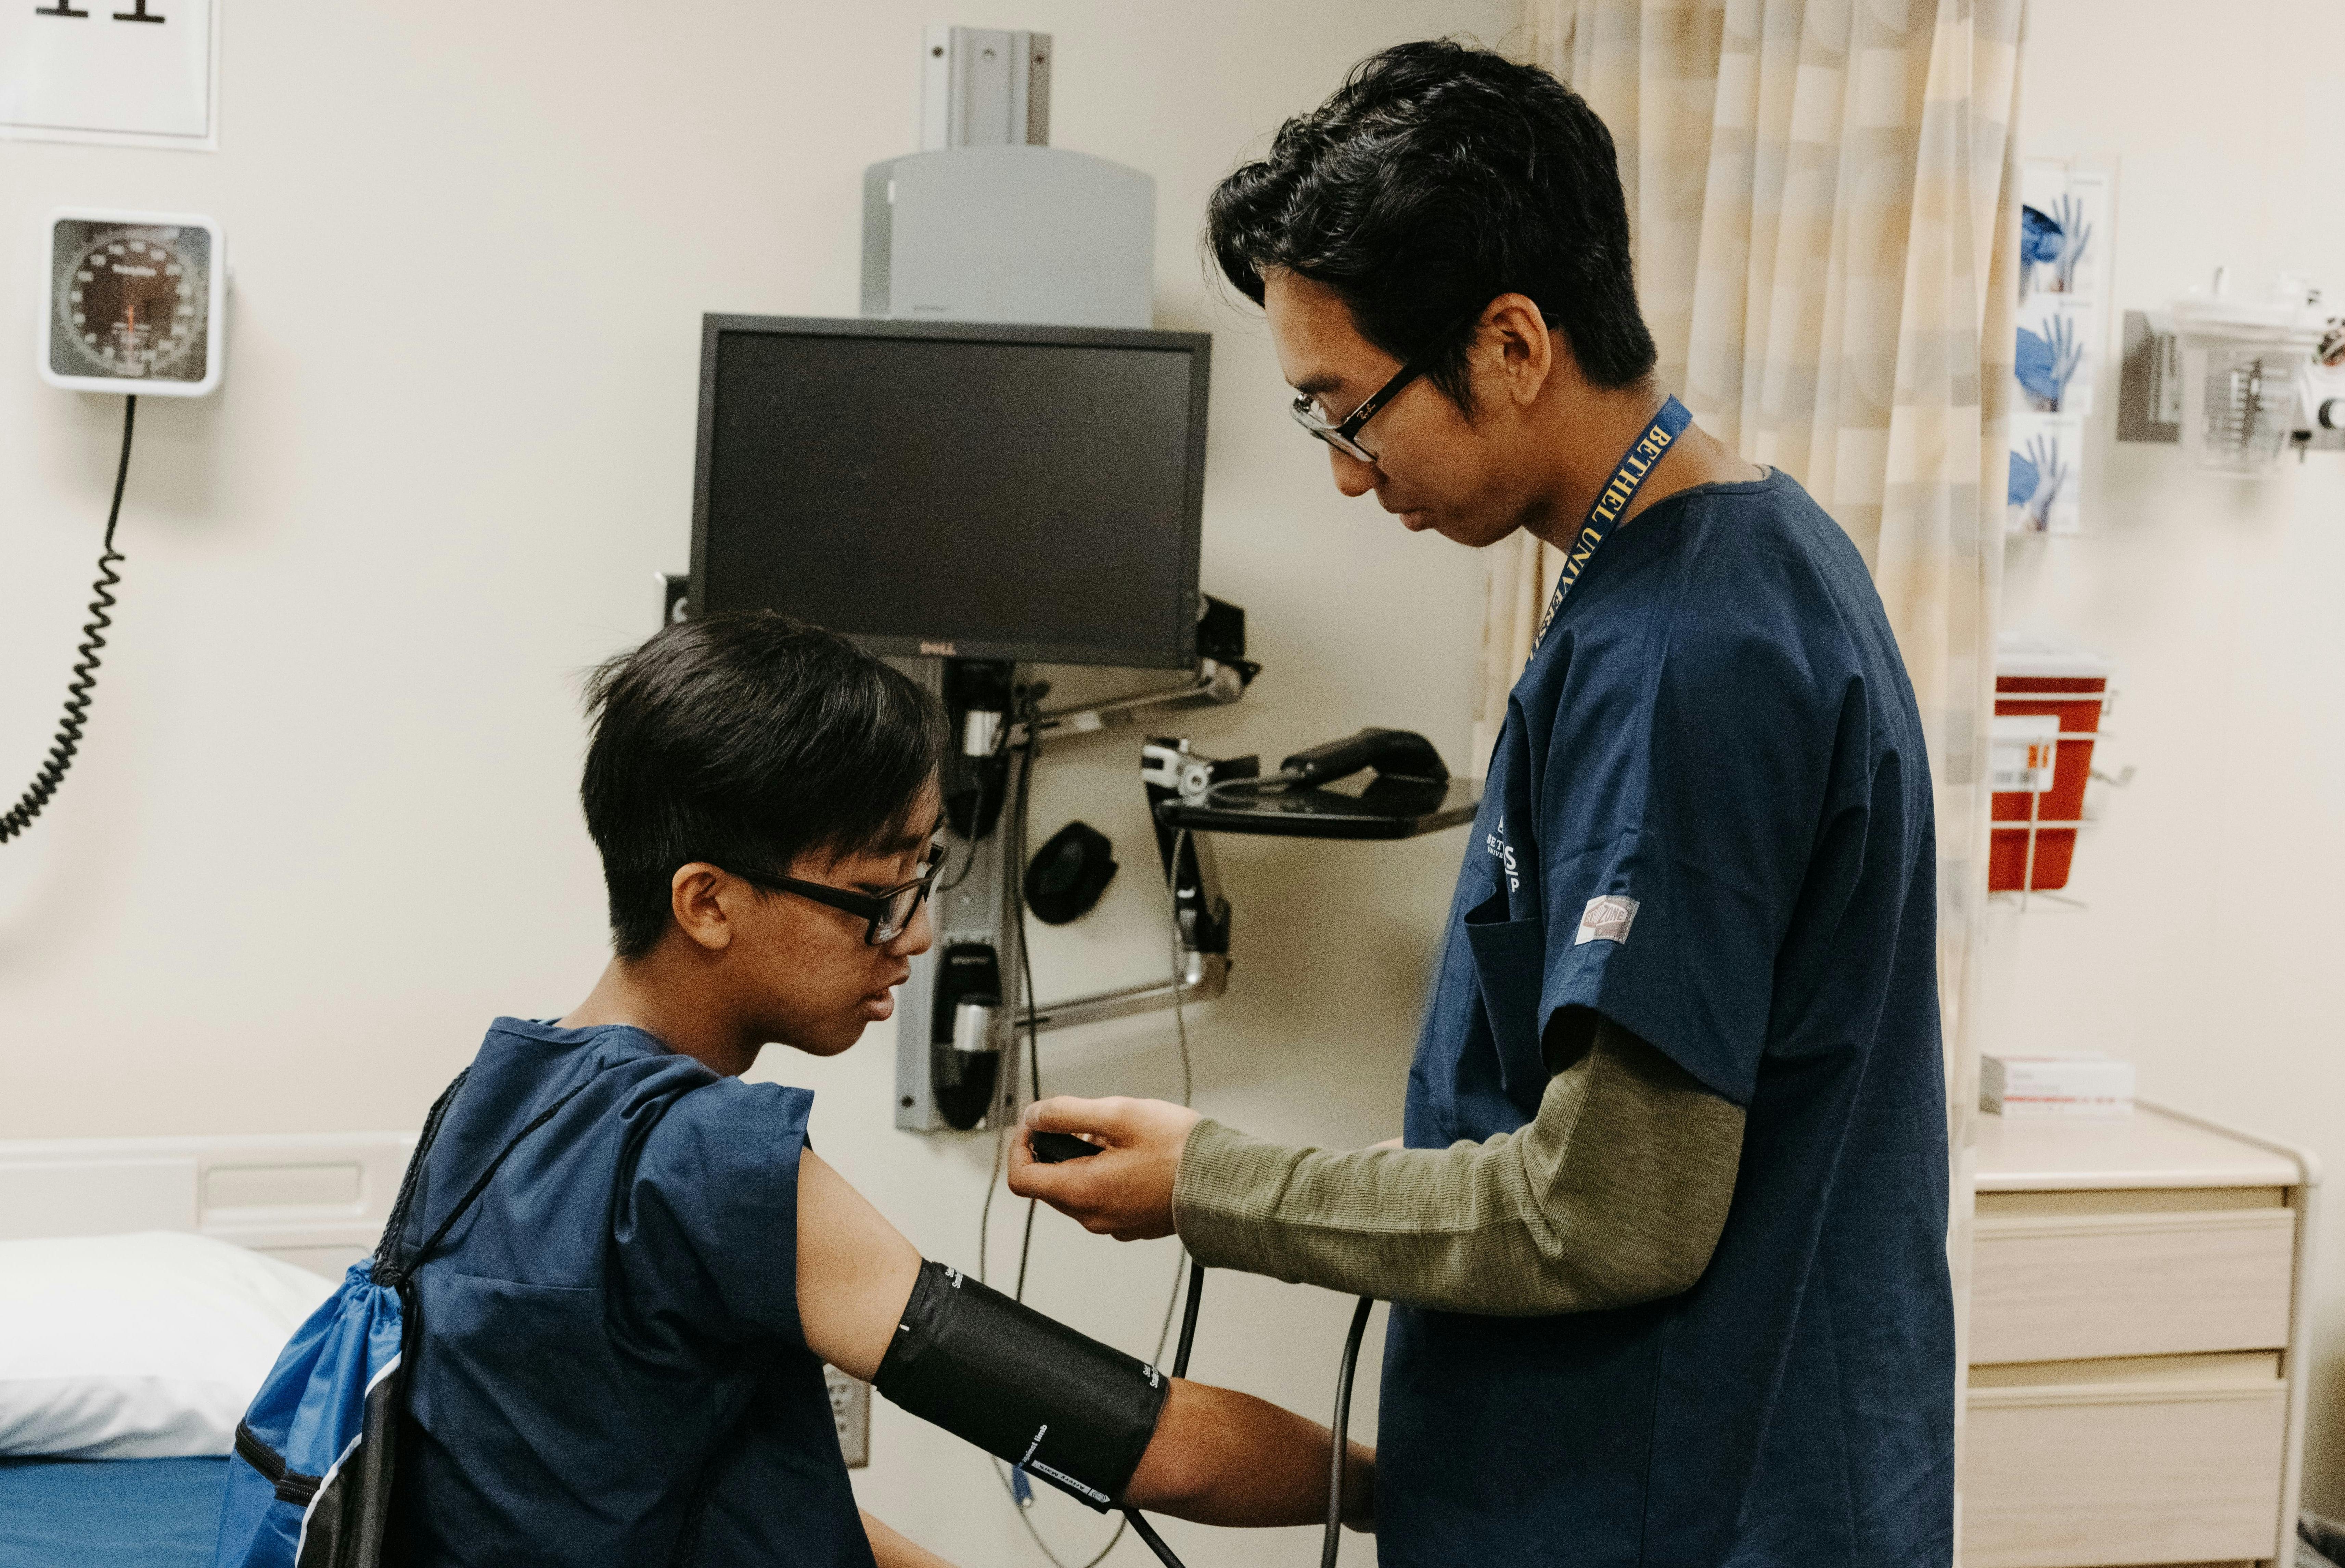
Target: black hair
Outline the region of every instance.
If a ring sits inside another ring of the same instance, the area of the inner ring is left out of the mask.
[[[1398,360],[1428,357],[1427,376],[1462,409],[1472,411],[1465,359],[1474,317],[1500,293],[1528,295],[1566,339],[1586,379],[1600,388],[1632,387],[1653,370],[1657,352],[1636,298],[1626,205],[1610,133],[1586,102],[1543,69],[1449,40],[1427,40],[1392,46],[1361,62],[1323,106],[1284,123],[1264,158],[1241,166],[1220,184],[1208,203],[1207,244],[1225,278],[1257,305],[1264,301],[1264,269],[1280,268],[1328,286],[1347,304],[1361,336]]]
[[[621,957],[639,957],[658,943],[669,925],[672,877],[679,866],[701,860],[742,872],[784,873],[807,851],[852,855],[924,825],[907,822],[925,784],[938,774],[947,733],[942,704],[911,679],[832,633],[768,612],[711,614],[667,626],[633,651],[604,663],[588,679],[587,705],[593,726],[581,791],[589,832],[603,859],[614,948]]]

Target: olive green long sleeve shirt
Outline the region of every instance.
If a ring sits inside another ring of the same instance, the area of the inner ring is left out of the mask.
[[[1194,1127],[1184,1148],[1173,1201],[1176,1230],[1198,1262],[1442,1310],[1507,1317],[1612,1309],[1680,1293],[1700,1277],[1725,1222],[1740,1158],[1744,1114],[1636,1036],[1598,1018],[1587,1048],[1549,1079],[1536,1118],[1516,1132],[1440,1149],[1377,1148],[1338,1153],[1264,1143],[1208,1118]]]

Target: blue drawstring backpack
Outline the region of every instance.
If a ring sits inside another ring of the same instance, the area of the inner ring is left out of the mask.
[[[412,1275],[485,1189],[490,1179],[520,1142],[553,1117],[578,1089],[564,1095],[514,1136],[422,1245],[407,1253],[401,1244],[419,1178],[443,1118],[465,1080],[461,1073],[431,1108],[376,1253],[350,1269],[341,1286],[293,1335],[237,1429],[216,1553],[216,1568],[377,1568],[386,1554],[404,1350],[420,1327],[411,1285]]]

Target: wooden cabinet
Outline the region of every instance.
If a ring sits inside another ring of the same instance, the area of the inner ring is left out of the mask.
[[[2306,1370],[2304,1315],[2317,1169],[2309,1156],[2147,1105],[2120,1122],[1980,1119],[1961,1539],[1964,1568],[2069,1568],[2287,1562],[2291,1555]]]

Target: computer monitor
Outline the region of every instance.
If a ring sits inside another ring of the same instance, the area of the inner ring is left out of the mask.
[[[708,315],[705,317],[692,549],[692,613],[767,608],[840,632],[875,652],[1137,667],[1187,667],[1194,663],[1210,338],[1199,333],[984,324]]]

